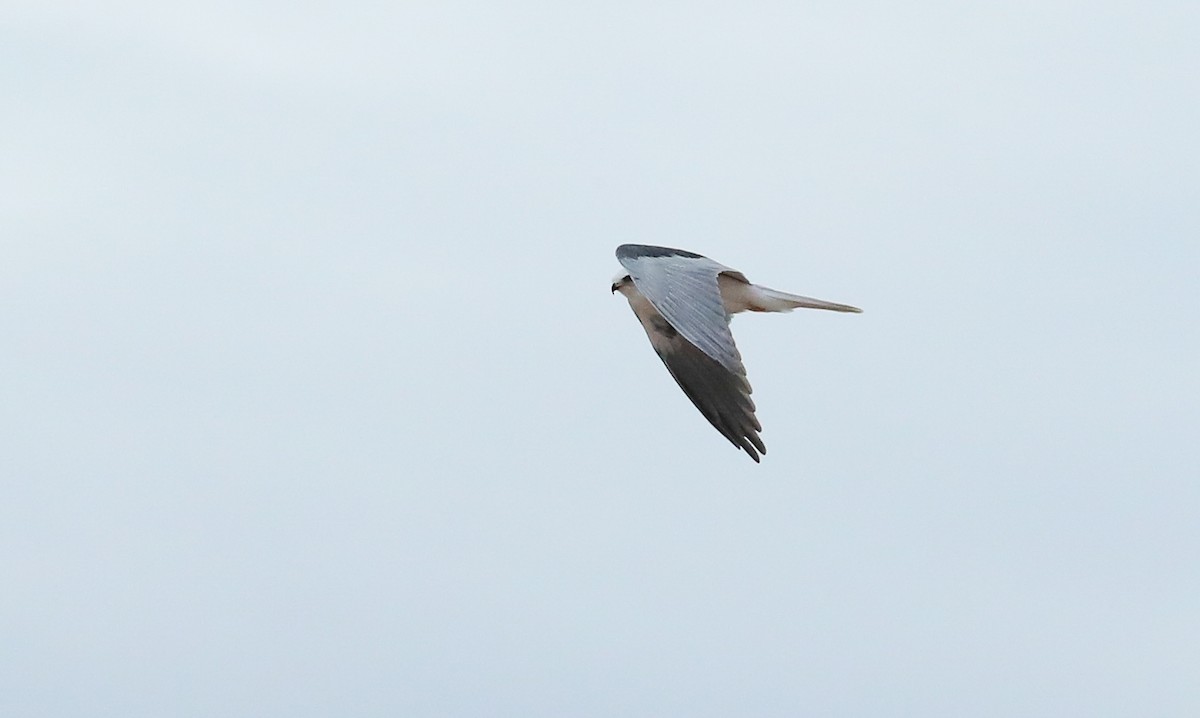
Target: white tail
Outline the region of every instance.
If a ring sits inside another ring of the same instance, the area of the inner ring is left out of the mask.
[[[787,293],[755,285],[750,285],[751,289],[748,309],[752,311],[789,312],[796,308],[809,308],[845,312],[861,313],[861,309],[851,306]]]

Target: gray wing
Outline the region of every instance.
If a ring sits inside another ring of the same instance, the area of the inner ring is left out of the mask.
[[[766,454],[766,449],[758,433],[762,428],[754,413],[755,406],[750,396],[752,390],[740,361],[738,371],[731,371],[689,341],[659,314],[650,308],[646,317],[639,316],[655,350],[681,389],[712,425],[735,446],[747,452],[754,461],[759,462],[759,454]]]
[[[682,250],[651,246],[626,244],[618,247],[615,255],[629,274],[635,286],[676,330],[704,353],[732,372],[744,375],[745,371],[729,327],[729,316],[725,310],[718,286],[718,275],[724,272],[738,274],[734,270],[702,256]]]
[[[752,389],[729,327],[729,316],[725,310],[718,286],[718,275],[725,272],[741,277],[737,272],[705,257],[683,250],[640,245],[621,245],[616,252],[618,260],[630,274],[636,288],[650,303],[652,307],[639,316],[653,347],[681,389],[711,424],[732,443],[746,452],[757,462],[766,449],[758,433],[763,428],[755,416],[755,406],[750,396]]]

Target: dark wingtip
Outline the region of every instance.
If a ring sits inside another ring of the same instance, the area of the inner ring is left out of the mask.
[[[686,250],[656,246],[632,244],[622,244],[616,248],[616,257],[621,258],[651,258],[676,256],[703,260],[703,256]]]

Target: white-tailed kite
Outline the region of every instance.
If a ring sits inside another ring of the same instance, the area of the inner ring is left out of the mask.
[[[798,307],[860,313],[855,307],[790,294],[751,284],[742,273],[689,251],[662,247],[624,244],[615,249],[617,258],[627,272],[617,276],[612,285],[612,292],[621,291],[644,328],[653,347],[681,389],[706,418],[724,436],[758,463],[766,450],[759,434],[762,428],[756,416],[745,368],[729,327],[732,315],[743,311],[788,312]]]

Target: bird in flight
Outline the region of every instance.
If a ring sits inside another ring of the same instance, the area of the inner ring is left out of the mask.
[[[651,344],[678,385],[704,416],[726,438],[757,462],[767,450],[759,435],[762,428],[756,416],[745,368],[729,327],[732,315],[744,311],[787,312],[800,307],[859,313],[856,307],[786,293],[750,283],[742,273],[690,251],[654,246],[623,244],[616,249],[616,257],[625,270],[614,279],[611,292],[622,292],[647,334]]]

